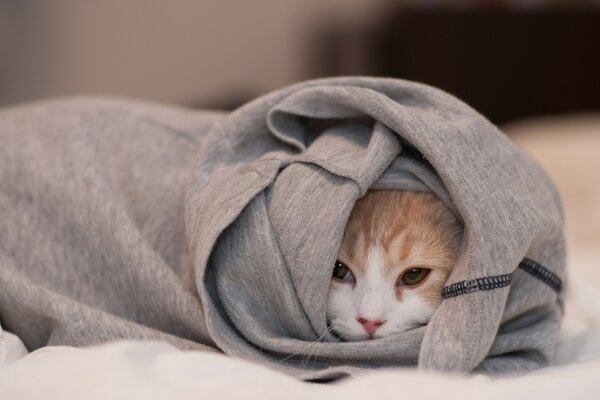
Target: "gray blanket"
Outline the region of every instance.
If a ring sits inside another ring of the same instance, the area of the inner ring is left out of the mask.
[[[366,368],[409,365],[444,371],[501,373],[527,370],[546,365],[552,356],[562,313],[562,281],[565,276],[565,246],[560,196],[542,169],[481,115],[457,99],[430,86],[399,80],[367,78],[339,78],[306,82],[268,94],[229,114],[194,111],[116,99],[68,99],[17,106],[0,111],[0,320],[4,328],[17,334],[30,350],[49,345],[85,345],[119,339],[164,340],[181,348],[222,352],[276,368],[303,379],[332,379]],[[444,300],[428,325],[376,341],[340,343],[328,334],[325,307],[332,267],[351,207],[369,188],[432,191],[443,200],[465,225],[460,256],[442,293]]]

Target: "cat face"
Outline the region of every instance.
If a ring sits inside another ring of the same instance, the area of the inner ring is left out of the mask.
[[[457,257],[462,228],[456,219],[439,199],[432,194],[425,193],[394,191],[371,191],[356,203],[347,224],[330,283],[327,307],[327,319],[332,329],[345,340],[350,341],[374,339],[409,330],[427,323],[440,303],[442,288]]]

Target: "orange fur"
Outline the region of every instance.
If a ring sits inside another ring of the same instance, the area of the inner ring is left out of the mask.
[[[367,259],[369,247],[376,243],[384,249],[384,271],[387,279],[397,281],[403,272],[411,268],[422,267],[439,270],[443,273],[430,274],[420,285],[408,288],[400,286],[396,291],[396,299],[402,301],[403,290],[415,290],[428,304],[437,305],[441,300],[441,289],[455,262],[459,249],[462,227],[455,217],[435,195],[427,193],[382,190],[369,192],[355,204],[345,230],[338,258],[354,270],[364,270],[368,264]]]

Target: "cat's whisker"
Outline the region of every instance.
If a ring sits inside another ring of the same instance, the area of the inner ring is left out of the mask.
[[[308,343],[309,355],[312,351],[310,347],[317,343],[321,343],[325,338],[329,333],[330,335],[329,327],[327,327],[325,332],[318,337],[314,340]],[[288,360],[302,354],[302,351],[298,351],[296,352],[291,354],[279,360],[278,363],[283,363]],[[304,356],[303,358],[303,359],[307,356]]]
[[[308,354],[304,357],[303,358],[302,366],[303,368],[307,367],[310,360],[314,355],[315,357],[315,362],[317,358],[316,352],[318,349],[318,343],[322,343],[326,336],[332,334],[329,330],[329,326],[327,326],[325,332],[321,335],[315,340],[309,343],[308,348]]]
[[[302,368],[308,367],[308,365],[313,357],[315,363],[317,359],[316,351],[318,350],[318,343],[322,343],[323,339],[327,336],[329,339],[333,338],[336,343],[342,341],[335,333],[330,325],[326,325],[326,330],[319,338],[311,342],[308,347],[309,351],[307,355],[303,357]]]

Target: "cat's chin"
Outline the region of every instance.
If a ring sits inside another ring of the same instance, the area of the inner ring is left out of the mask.
[[[345,342],[367,341],[376,339],[379,337],[372,337],[374,338],[369,337],[365,332],[364,335],[358,334],[350,334],[342,333],[336,330],[330,325],[329,329],[331,334],[340,341]]]
[[[348,334],[346,333],[342,333],[337,330],[329,323],[329,330],[333,337],[340,341],[345,342],[350,342],[367,341],[381,339],[398,334],[400,334],[421,328],[424,328],[428,323],[415,323],[404,329],[383,334],[379,334],[377,333],[372,337],[365,333],[364,334],[352,333]]]
[[[342,341],[347,342],[371,341],[383,338],[386,335],[380,336],[375,336],[371,337],[365,334],[364,336],[343,336],[343,335],[338,337],[340,337]]]

